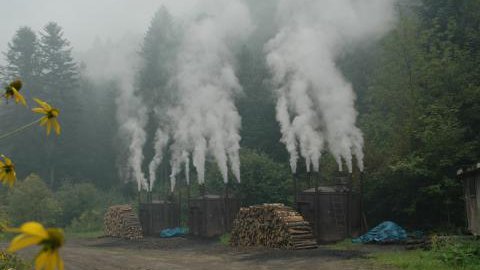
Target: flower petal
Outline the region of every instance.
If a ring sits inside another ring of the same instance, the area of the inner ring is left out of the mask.
[[[42,117],[40,121],[40,126],[44,126],[47,122],[49,119],[46,117]]]
[[[62,259],[58,253],[58,250],[57,252],[57,266],[58,270],[64,270],[64,263]]]
[[[30,246],[39,244],[43,239],[42,237],[29,235],[21,234],[17,236],[12,240],[8,249],[9,252],[15,252],[22,249]]]
[[[34,108],[31,110],[36,113],[44,114],[48,113],[45,111],[45,109],[38,107]]]
[[[52,122],[49,118],[47,122],[46,121],[47,136],[50,135],[52,124]]]
[[[51,106],[47,103],[37,98],[33,98],[35,102],[37,102],[41,107],[47,111],[51,110]]]
[[[12,187],[14,184],[16,180],[16,175],[13,171],[12,173],[8,173],[6,176],[6,181],[9,185],[9,187]]]
[[[40,237],[44,239],[48,238],[48,233],[46,229],[45,229],[43,225],[37,222],[26,222],[20,227],[20,231],[23,233],[34,236],[36,236]]]
[[[53,252],[51,251],[47,253],[47,257],[46,261],[45,270],[55,270],[56,262],[57,264],[56,252]]]
[[[61,132],[61,128],[58,121],[55,119],[52,120],[52,121],[55,132],[58,135],[60,135]]]
[[[2,155],[2,156],[4,160],[6,165],[8,166],[12,165],[12,164],[11,160],[4,155]]]
[[[47,257],[47,253],[43,251],[37,255],[37,256],[35,260],[35,269],[38,270],[44,269],[46,263]]]
[[[17,103],[21,102],[24,106],[26,106],[26,102],[23,96],[13,87],[11,87],[12,90],[15,98],[15,102]]]

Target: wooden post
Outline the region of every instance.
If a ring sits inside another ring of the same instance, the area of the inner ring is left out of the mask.
[[[363,233],[367,232],[368,228],[368,227],[364,210],[364,195],[363,197],[364,174],[362,170],[360,173],[360,181],[359,185],[360,185],[359,189],[360,203],[360,209],[361,227],[362,233]]]
[[[191,200],[190,191],[190,184],[187,184],[187,206],[189,210],[190,206],[190,198]]]
[[[311,177],[311,173],[309,172],[307,172],[307,176],[308,188],[312,188]]]
[[[178,226],[181,227],[181,223],[182,209],[182,195],[181,190],[182,189],[178,188],[178,195],[179,199],[178,206]]]
[[[225,208],[224,215],[224,228],[225,232],[228,232],[229,224],[229,217],[228,200],[229,195],[228,192],[228,180],[226,184],[225,182],[224,191],[224,210]]]
[[[297,182],[297,173],[293,173],[293,184],[294,192],[293,190],[294,194],[294,203],[295,209],[299,210],[297,209],[298,207],[298,199]]]
[[[203,199],[203,208],[202,212],[203,216],[202,225],[203,228],[201,230],[204,237],[207,233],[207,209],[206,190],[206,184],[204,183],[200,185],[200,189]]]
[[[347,207],[346,211],[347,223],[347,236],[350,237],[351,237],[352,230],[352,226],[351,217],[352,212],[351,210],[352,206],[353,178],[353,173],[350,173],[349,176],[348,184],[347,185],[348,189],[347,200]]]
[[[320,172],[318,172],[315,178],[315,182],[314,180],[315,186],[315,197],[314,201],[315,205],[314,211],[315,209],[315,232],[317,236],[318,239],[319,235],[319,212],[319,184]]]

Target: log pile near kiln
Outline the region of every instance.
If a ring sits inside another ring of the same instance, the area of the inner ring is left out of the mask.
[[[116,205],[109,208],[105,214],[104,219],[104,232],[106,236],[116,237],[121,238],[133,240],[134,239],[139,239],[143,238],[142,229],[138,217],[130,205]]]
[[[241,208],[234,222],[231,237],[231,246],[263,246],[273,248],[300,249],[309,249],[317,247],[317,243],[309,223],[297,212],[290,207],[285,206],[282,204],[265,204],[261,205],[251,206],[247,208]]]

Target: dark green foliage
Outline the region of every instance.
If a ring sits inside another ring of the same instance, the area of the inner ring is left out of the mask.
[[[115,204],[129,203],[119,192],[112,190],[107,192],[97,189],[93,184],[87,183],[78,183],[64,182],[57,192],[53,193],[39,176],[32,174],[22,181],[18,181],[14,188],[8,194],[5,208],[8,213],[8,217],[0,216],[0,221],[9,223],[13,226],[17,226],[24,222],[33,220],[41,222],[47,226],[55,226],[67,228],[71,231],[80,232],[93,231],[97,231],[101,229],[103,225],[103,214],[108,207]]]
[[[244,205],[248,205],[264,203],[282,203],[291,204],[293,201],[292,188],[293,188],[292,177],[290,170],[287,164],[277,162],[267,155],[261,152],[249,149],[242,149],[240,153],[241,167],[241,173],[242,179],[239,185],[231,174],[229,184],[231,191],[235,197],[241,199]],[[206,171],[207,189],[207,193],[220,195],[224,195],[224,183],[216,164],[211,161],[207,166]],[[198,194],[197,188],[195,188],[194,195]]]
[[[174,23],[173,19],[165,7],[161,7],[155,14],[146,33],[140,55],[143,61],[142,66],[137,76],[137,85],[139,94],[143,97],[149,108],[153,108],[156,106],[162,107],[172,102],[174,97],[172,89],[168,87],[171,73],[175,59],[178,42],[179,29]]]
[[[26,262],[18,256],[14,254],[8,253],[5,251],[0,251],[0,270],[12,270],[10,269],[19,270],[28,270],[32,268],[32,265]]]
[[[62,29],[56,22],[50,22],[42,29],[40,41],[40,50],[42,73],[42,83],[50,95],[54,94],[55,99],[60,95],[64,95],[66,91],[71,90],[76,87],[77,72],[77,65],[74,61],[71,55],[71,49],[69,46],[69,41],[64,38]]]
[[[62,221],[64,226],[70,224],[73,219],[78,217],[86,211],[95,208],[99,204],[100,194],[93,184],[86,183],[74,184],[70,182],[65,182],[56,193],[56,195],[63,209],[63,214]]]
[[[434,236],[432,251],[439,260],[453,268],[458,269],[476,269],[480,264],[480,242],[472,240],[461,240],[452,238],[452,239],[445,238],[440,240],[439,238]]]
[[[76,218],[74,218],[71,224],[67,229],[74,232],[94,232],[103,230],[103,221],[105,211],[91,209],[86,211]]]
[[[56,225],[62,212],[62,209],[60,204],[51,191],[38,175],[30,174],[25,180],[17,182],[14,189],[9,192],[7,199],[9,215],[13,225],[18,226],[24,222],[34,220],[40,222],[46,226],[51,226]]]
[[[104,189],[109,188],[113,185],[120,185],[117,174],[116,161],[115,157],[117,153],[115,148],[117,131],[117,123],[115,119],[115,85],[112,83],[95,83],[83,78],[79,82],[79,92],[76,100],[81,110],[71,121],[74,121],[74,134],[69,138],[75,141],[75,144],[66,142],[66,144],[73,146],[66,154],[70,156],[62,163],[63,171],[62,176],[68,176],[74,180],[81,179],[88,179],[98,187]]]
[[[263,57],[262,50],[251,49],[247,46],[243,46],[238,55],[238,66],[239,71],[238,74],[239,80],[243,88],[243,94],[238,99],[237,105],[239,112],[242,117],[242,126],[241,133],[242,139],[241,143],[242,147],[253,149],[266,153],[276,160],[283,161],[289,160],[284,145],[280,143],[280,131],[275,116],[275,98],[271,88],[266,80],[269,76],[265,61]]]
[[[167,114],[169,109],[175,104],[177,98],[175,89],[172,86],[172,70],[174,69],[181,31],[180,27],[164,6],[157,10],[152,19],[149,27],[145,35],[139,55],[142,61],[140,68],[136,75],[136,79],[135,83],[136,91],[141,97],[148,110],[149,120],[146,127],[147,139],[144,149],[146,160],[144,168],[148,171],[148,163],[154,155],[155,134],[158,127],[162,128],[165,132],[168,120]],[[157,172],[157,178],[167,178],[169,172],[168,153]]]
[[[379,55],[376,67],[370,77],[370,85],[362,98],[363,106],[361,116],[361,124],[366,136],[367,194],[368,211],[375,221],[394,219],[407,225],[429,227],[462,225],[464,218],[461,183],[456,179],[456,171],[460,166],[478,162],[480,149],[478,116],[480,112],[478,105],[480,84],[477,75],[480,51],[464,40],[471,40],[469,30],[480,22],[480,17],[464,7],[478,1],[433,1],[424,1],[424,5],[410,10],[403,8],[399,9],[400,18],[397,27],[379,43]]]
[[[31,86],[33,81],[37,79],[41,72],[40,67],[40,62],[38,48],[38,41],[37,36],[30,27],[22,27],[17,30],[11,42],[8,45],[8,51],[4,54],[7,61],[7,64],[4,69],[8,79],[12,79],[16,77],[20,77]]]
[[[284,203],[289,204],[293,202],[292,187],[293,187],[291,174],[288,165],[284,163],[277,163],[265,154],[246,149],[241,151],[241,169],[242,175],[241,184],[238,185],[237,196],[242,197],[243,202],[245,205],[249,205],[263,203]]]

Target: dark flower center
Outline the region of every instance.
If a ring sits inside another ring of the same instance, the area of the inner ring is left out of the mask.
[[[5,172],[8,174],[12,172],[13,170],[13,166],[11,165],[5,165],[4,168]]]

